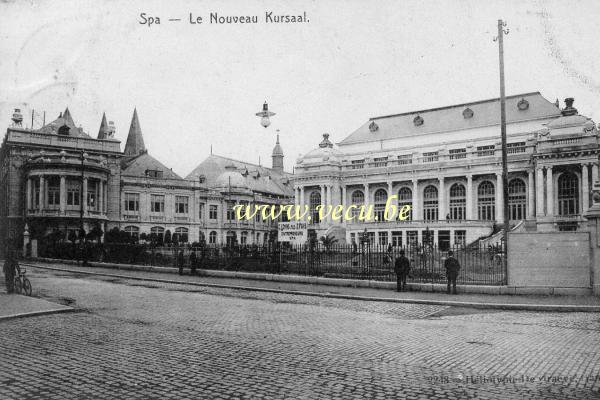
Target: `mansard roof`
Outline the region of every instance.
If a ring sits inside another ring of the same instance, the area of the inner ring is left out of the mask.
[[[218,179],[226,170],[234,168],[241,174],[245,181],[243,186],[253,191],[257,192],[282,196],[289,196],[293,195],[292,185],[288,184],[290,175],[285,172],[280,172],[276,170],[262,166],[217,155],[210,155],[193,170],[185,179],[197,181],[201,175],[204,177],[204,184],[209,188],[215,188],[220,184]]]
[[[130,156],[136,156],[146,151],[146,150],[136,108],[134,111],[125,147],[124,154]]]
[[[146,151],[134,157],[124,159],[122,163],[122,175],[129,176],[144,177],[148,175],[146,171],[161,171],[164,179],[183,179],[169,168],[152,156]]]
[[[429,109],[371,118],[359,128],[341,141],[339,145],[399,138],[443,132],[449,132],[500,124],[500,98],[495,98],[487,100]],[[557,105],[547,100],[538,92],[530,92],[506,97],[506,111],[507,123],[512,123],[553,118],[560,116],[561,112]]]

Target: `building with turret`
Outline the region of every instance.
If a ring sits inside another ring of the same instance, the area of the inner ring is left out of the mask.
[[[312,226],[320,235],[332,234],[348,242],[358,241],[358,235],[366,230],[370,240],[377,244],[400,246],[422,242],[425,232],[433,233],[434,242],[443,249],[456,245],[469,244],[498,232],[503,224],[503,190],[500,127],[500,99],[482,101],[371,118],[335,146],[326,133],[318,147],[297,160],[293,180],[296,202],[313,210]],[[534,231],[565,231],[580,230],[583,220],[582,213],[589,208],[591,183],[598,180],[598,156],[600,149],[597,126],[591,119],[579,114],[571,98],[566,99],[564,108],[547,100],[538,92],[506,97],[508,147],[508,195],[511,229]],[[372,206],[375,219],[368,221],[332,221],[330,217],[320,222],[314,210],[319,204],[348,206],[355,203]],[[397,196],[391,201],[397,206],[410,205],[411,211],[407,221],[386,221],[383,214],[386,202],[390,196]]]
[[[94,230],[103,233],[116,227],[136,238],[151,234],[162,236],[169,232],[184,242],[205,242],[217,245],[228,243],[265,243],[276,229],[276,222],[250,221],[237,221],[232,210],[236,204],[280,204],[293,202],[290,175],[283,171],[283,151],[279,142],[279,135],[272,155],[273,169],[211,154],[184,179],[150,154],[145,145],[137,110],[133,114],[124,150],[120,150],[120,141],[115,138],[115,125],[103,115],[96,139],[76,125],[68,108],[58,118],[38,129],[22,128],[22,115],[16,109],[0,149],[0,242],[18,247],[22,246],[24,236],[40,241],[52,233],[66,240]]]

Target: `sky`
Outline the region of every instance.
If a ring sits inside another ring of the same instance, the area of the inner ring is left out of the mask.
[[[68,106],[77,125],[96,137],[103,112],[116,124],[116,136],[124,147],[134,107],[138,112],[148,152],[183,176],[212,153],[269,166],[276,133],[279,129],[286,170],[291,171],[298,156],[316,148],[324,132],[336,143],[373,117],[499,97],[497,19],[506,20],[509,33],[505,38],[506,95],[538,91],[551,101],[573,96],[579,112],[600,122],[600,60],[597,55],[597,22],[600,16],[599,1],[361,1],[356,0],[298,1],[185,1],[27,1],[0,1],[0,127],[9,126],[13,108],[22,108],[27,126],[31,125],[31,109],[36,111],[34,127],[40,127],[44,110],[48,123]],[[259,24],[210,24],[210,15],[257,15]],[[278,15],[308,15],[308,23],[265,23],[266,11]],[[256,114],[266,99],[275,115],[269,128],[263,128]],[[141,24],[140,14],[160,18],[160,24]],[[203,18],[202,24],[189,24],[190,15]]]

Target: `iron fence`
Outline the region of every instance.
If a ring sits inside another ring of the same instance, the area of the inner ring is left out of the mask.
[[[372,245],[355,246],[347,245],[293,245],[276,243],[263,245],[221,246],[211,245],[196,247],[186,246],[158,247],[142,244],[130,244],[88,243],[84,245],[62,242],[47,246],[40,246],[40,256],[63,259],[74,259],[105,262],[171,267],[176,268],[178,256],[182,254],[185,269],[190,269],[192,260],[191,253],[195,253],[197,269],[207,269],[304,275],[309,276],[386,281],[395,281],[394,261],[400,254],[400,250],[404,250],[406,256],[411,262],[411,271],[407,281],[419,283],[446,283],[444,263],[448,253],[446,249],[442,250],[435,246],[416,245],[401,248],[397,247]],[[498,246],[460,246],[452,249],[461,266],[458,284],[501,285],[505,283],[504,254],[503,249]]]

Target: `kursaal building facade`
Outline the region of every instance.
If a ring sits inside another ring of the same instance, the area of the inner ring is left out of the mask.
[[[503,222],[503,199],[500,124],[500,99],[484,101],[372,118],[334,146],[326,133],[318,148],[297,159],[293,180],[296,204],[309,207],[312,215],[311,223],[320,235],[330,234],[348,242],[360,240],[358,234],[366,230],[371,242],[399,246],[422,242],[425,234],[442,248],[472,243],[499,231]],[[571,231],[581,229],[583,220],[582,213],[589,208],[592,183],[598,180],[598,131],[594,121],[578,113],[571,98],[566,99],[564,107],[547,100],[539,92],[506,97],[509,208],[511,229],[533,231]],[[372,207],[377,221],[335,221],[330,217],[320,221],[315,211],[316,206],[341,205],[346,209],[350,204],[364,204]],[[383,214],[386,202],[392,194],[398,197],[393,201],[396,206],[410,205],[412,210],[407,221],[384,221]]]
[[[116,137],[114,124],[103,116],[97,136],[93,137],[77,126],[67,108],[58,118],[38,129],[27,129],[22,126],[23,117],[17,109],[0,148],[0,243],[20,247],[25,236],[38,241],[58,232],[65,241],[79,237],[81,228],[88,234],[93,231],[104,233],[115,227],[139,239],[143,234],[163,237],[168,231],[182,242],[203,242],[216,245],[229,243],[246,244],[262,244],[274,239],[278,221],[264,221],[258,218],[248,221],[238,221],[233,210],[235,204],[281,205],[291,203],[293,192],[289,174],[283,171],[284,154],[278,138],[273,150],[271,168],[211,154],[185,178],[178,175],[150,154],[145,146],[137,111],[133,114],[124,150]]]

